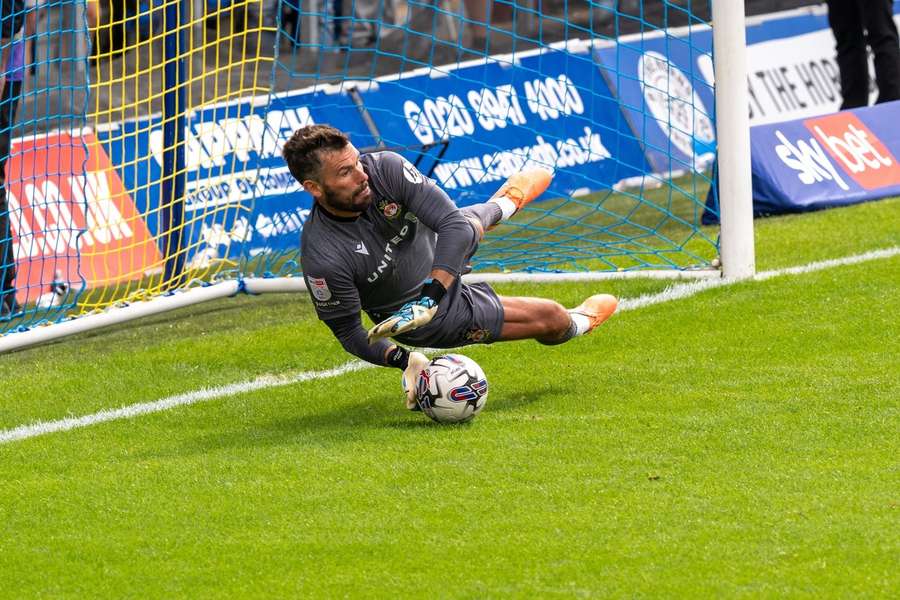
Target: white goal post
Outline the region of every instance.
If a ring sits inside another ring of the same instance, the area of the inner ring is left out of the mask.
[[[712,0],[713,24],[718,172],[720,211],[720,248],[723,276],[727,278],[750,278],[755,272],[755,256],[752,197],[750,131],[748,105],[747,75],[748,67],[744,18],[744,2],[735,0]]]

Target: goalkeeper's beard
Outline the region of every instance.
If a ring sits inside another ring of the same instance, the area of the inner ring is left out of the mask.
[[[332,188],[323,185],[323,203],[326,208],[349,212],[356,212],[360,213],[365,211],[371,203],[372,196],[371,189],[366,182],[349,194],[340,192]]]

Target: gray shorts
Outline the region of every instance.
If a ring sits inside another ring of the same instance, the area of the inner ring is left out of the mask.
[[[404,344],[421,347],[449,348],[479,343],[487,344],[499,340],[504,318],[504,310],[499,298],[492,288],[486,283],[465,284],[457,280],[445,296],[434,319],[426,326],[394,338]]]

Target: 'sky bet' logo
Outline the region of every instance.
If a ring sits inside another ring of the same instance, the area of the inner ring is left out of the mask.
[[[895,157],[870,129],[853,113],[843,112],[823,117],[805,120],[804,125],[812,132],[828,153],[858,185],[867,190],[900,184],[900,168]]]

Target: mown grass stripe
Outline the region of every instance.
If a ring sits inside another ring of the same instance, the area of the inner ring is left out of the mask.
[[[321,371],[309,371],[287,375],[263,375],[252,380],[193,391],[150,402],[135,404],[116,409],[104,410],[87,415],[25,425],[0,432],[0,444],[22,440],[52,433],[90,426],[95,424],[163,411],[178,407],[264,389],[289,385],[312,380],[331,378],[374,366],[360,361],[352,361],[335,368]],[[660,292],[622,300],[619,305],[619,311],[626,311],[689,297],[706,290],[733,284],[741,281],[718,279],[707,279],[673,285]],[[896,246],[841,258],[813,262],[805,265],[761,272],[754,276],[751,281],[763,281],[776,277],[798,275],[875,260],[889,258],[900,254],[900,248]]]

